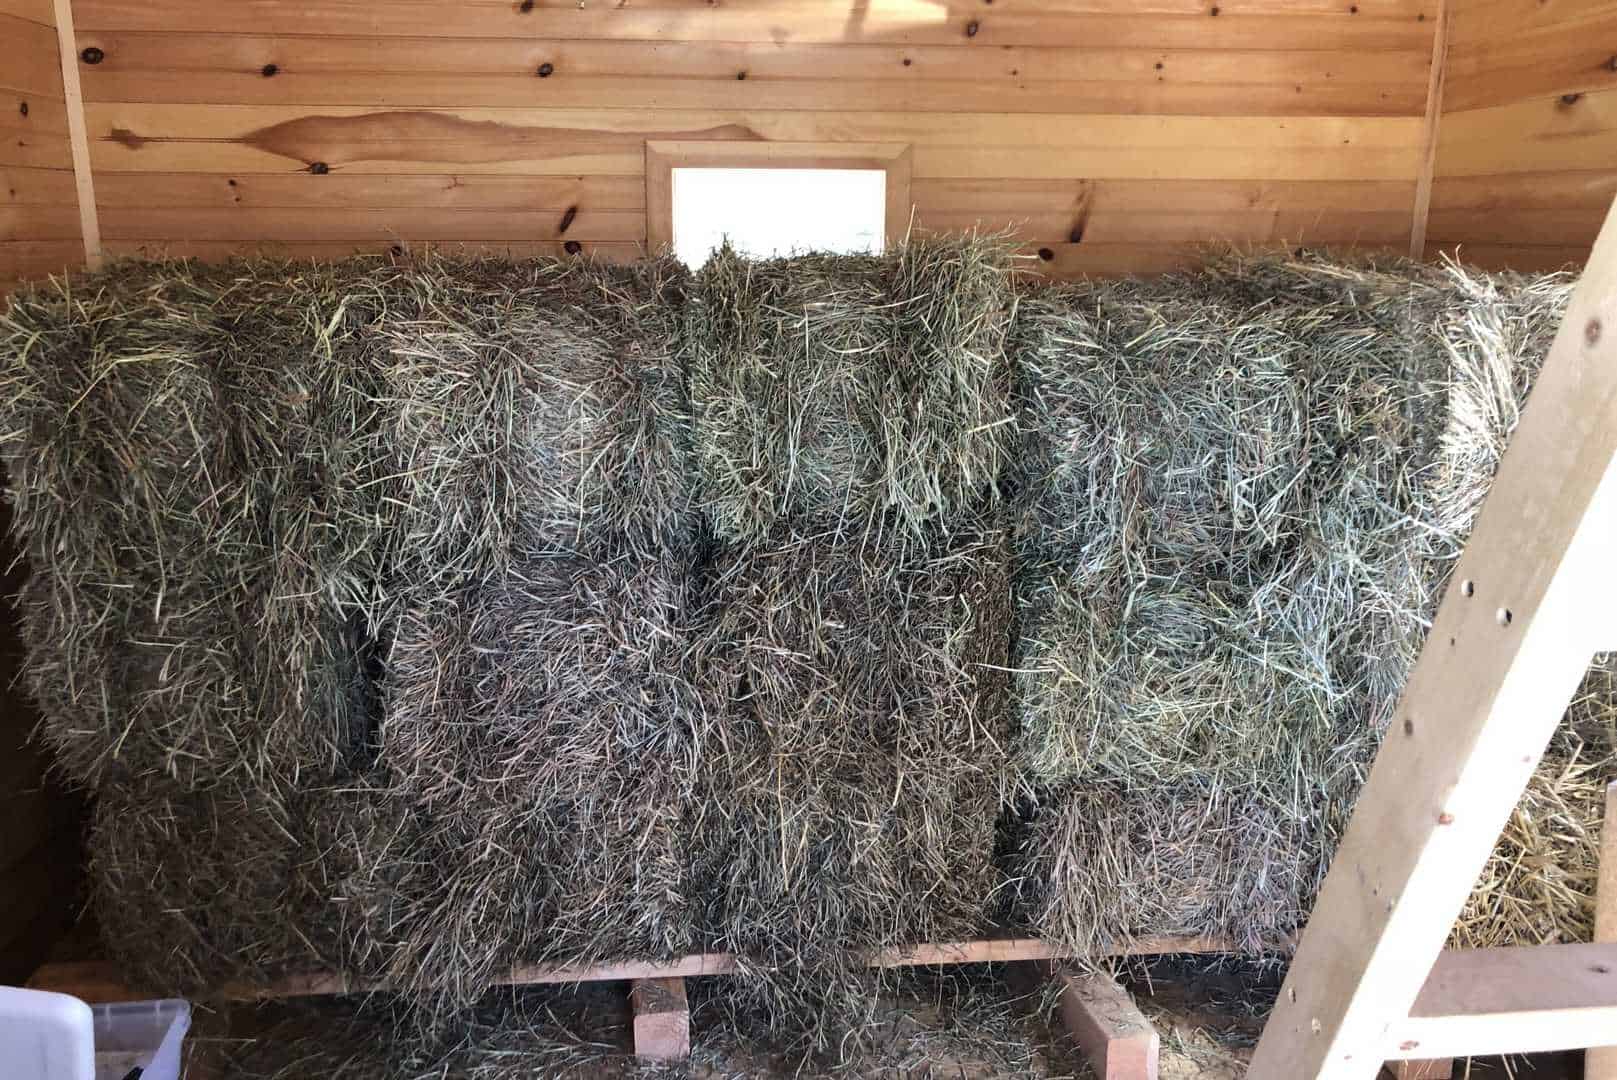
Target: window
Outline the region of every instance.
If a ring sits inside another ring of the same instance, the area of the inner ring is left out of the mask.
[[[761,257],[805,251],[878,252],[904,235],[909,225],[909,151],[904,146],[728,142],[647,142],[648,241],[653,252],[667,249],[695,269],[725,240],[744,254]]]

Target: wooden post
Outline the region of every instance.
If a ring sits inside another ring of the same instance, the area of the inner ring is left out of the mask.
[[[690,1055],[689,1012],[683,978],[651,978],[634,980],[631,984],[630,997],[634,1016],[633,1023],[635,1053],[638,1057],[649,1060],[682,1060]]]
[[[1602,826],[1594,925],[1594,940],[1598,943],[1617,943],[1617,781],[1607,786]],[[1601,1047],[1588,1050],[1585,1056],[1585,1080],[1617,1080],[1617,1047]]]
[[[1455,920],[1583,674],[1608,622],[1596,598],[1609,595],[1617,530],[1617,219],[1608,217],[1431,629],[1331,868],[1251,1064],[1251,1080],[1369,1080],[1393,1053],[1393,1025],[1408,1016]]]
[[[1083,975],[1058,970],[1052,975],[1061,985],[1059,1002],[1064,1023],[1090,1062],[1099,1080],[1157,1080],[1160,1049],[1159,1036],[1125,989],[1112,979],[1097,975]]]

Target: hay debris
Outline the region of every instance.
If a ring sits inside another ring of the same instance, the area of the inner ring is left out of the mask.
[[[845,522],[855,535],[879,526],[884,514],[905,531],[968,509],[997,485],[1015,442],[1009,367],[1004,344],[1012,308],[1008,246],[997,240],[972,237],[912,242],[891,256],[807,256],[750,262],[725,247],[696,276],[686,319],[699,500],[713,530],[723,539],[758,540],[785,520]]]

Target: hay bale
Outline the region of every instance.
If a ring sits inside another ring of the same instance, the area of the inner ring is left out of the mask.
[[[414,588],[478,581],[503,572],[527,548],[584,549],[598,534],[620,535],[639,545],[678,546],[690,526],[688,504],[689,409],[674,341],[683,270],[670,259],[623,269],[575,260],[471,261],[430,258],[411,267],[402,309],[377,329],[391,357],[387,378],[398,430],[393,434],[405,483],[402,529],[410,560],[401,579]]]
[[[1066,288],[1024,305],[1024,426],[1031,434],[1025,462],[1017,662],[1018,764],[1039,791],[1036,812],[1019,839],[1034,926],[1080,951],[1154,933],[1217,933],[1249,947],[1273,942],[1302,921],[1414,658],[1567,292],[1564,279],[1483,281],[1410,264],[1343,266],[1319,258],[1227,257],[1200,274]]]
[[[1010,455],[1014,425],[1005,339],[1012,304],[1008,250],[1001,242],[971,238],[911,242],[894,256],[809,256],[750,262],[726,248],[714,255],[696,277],[686,319],[691,393],[695,417],[698,498],[714,531],[722,538],[758,541],[784,520],[847,521],[853,534],[880,527],[882,515],[891,511],[889,525],[913,531],[928,521],[962,511],[993,489]]]
[[[993,844],[1005,781],[1004,672],[1008,632],[1007,536],[985,512],[954,527],[930,526],[921,534],[881,546],[833,533],[783,528],[761,542],[722,547],[707,564],[693,655],[711,729],[699,767],[691,836],[693,871],[713,947],[739,954],[758,999],[772,1003],[783,1027],[807,1026],[823,1050],[831,1029],[826,1012],[863,1000],[865,954],[879,948],[969,936],[981,928],[994,884]]]
[[[354,643],[369,620],[390,532],[374,467],[379,416],[367,390],[376,382],[362,327],[385,303],[385,286],[358,264],[318,269],[253,262],[213,268],[177,263],[122,264],[104,273],[18,293],[0,324],[0,425],[13,509],[13,534],[31,566],[21,605],[30,685],[45,717],[41,732],[66,773],[82,783],[99,784],[127,776],[167,775],[190,787],[239,780],[275,785],[292,782],[302,771],[335,771],[357,751],[367,722],[364,658]]]
[[[686,613],[686,567],[670,556],[597,540],[590,554],[529,548],[509,554],[506,570],[451,588],[407,592],[389,653],[382,758],[416,798],[447,813],[463,807],[474,813],[522,812],[529,807],[614,789],[635,773],[663,761],[688,763],[696,752],[692,695],[684,672],[683,623]]]

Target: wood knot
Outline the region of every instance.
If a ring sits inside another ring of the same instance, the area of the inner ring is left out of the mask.
[[[522,14],[527,14],[533,12],[535,4],[533,0],[521,0],[517,8],[518,12]]]
[[[29,105],[27,101],[22,101],[19,105],[19,112],[21,116],[26,117],[29,115]]]
[[[1037,253],[1040,260],[1048,262],[1054,260],[1055,254],[1051,248],[1045,247],[1041,247]]]
[[[80,55],[83,62],[90,65],[96,65],[101,63],[105,58],[105,53],[100,47],[91,46],[82,50]]]
[[[564,234],[573,223],[577,214],[577,205],[569,207],[564,213],[560,221],[558,228],[558,235]]]
[[[975,37],[978,33],[980,29],[980,23],[976,20],[970,20],[965,27],[965,35],[968,37]]]
[[[279,71],[278,65],[274,63],[266,63],[261,70],[261,75],[267,78],[275,76]]]
[[[1215,17],[1221,13],[1220,7],[1215,5],[1210,8],[1209,15]]]
[[[1576,104],[1583,99],[1584,95],[1580,92],[1562,94],[1559,99],[1559,102],[1562,107],[1570,107]]]
[[[913,62],[911,58],[906,57],[901,60],[902,65],[907,67],[912,66]]]
[[[747,71],[743,70],[736,73],[736,81],[745,81],[747,77]]]
[[[1603,329],[1601,321],[1597,318],[1590,318],[1584,329],[1585,344],[1591,347],[1596,345],[1601,338]]]
[[[308,167],[308,171],[313,174],[318,175],[324,175],[330,172],[329,165],[322,161],[317,161],[312,163]]]
[[[563,246],[563,250],[570,255],[577,255],[582,251],[582,247],[581,243],[575,240],[568,240]]]
[[[544,62],[537,68],[537,77],[546,78],[552,75],[555,69],[552,63],[548,62]]]

